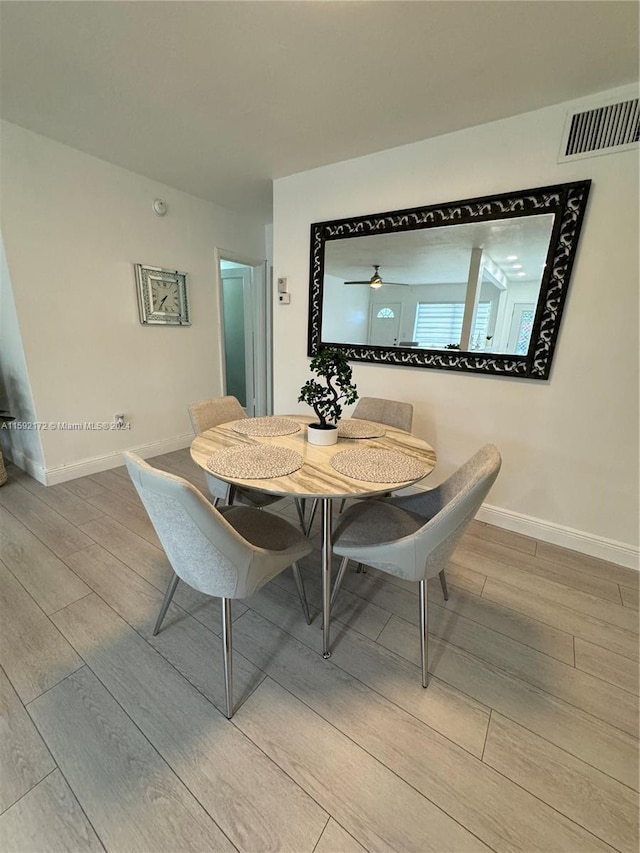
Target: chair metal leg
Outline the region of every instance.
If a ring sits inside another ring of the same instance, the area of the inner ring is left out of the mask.
[[[298,593],[307,625],[311,623],[311,618],[306,597],[303,581],[297,561],[292,564],[292,569]]]
[[[162,622],[165,616],[174,594],[179,580],[178,574],[174,574],[167,588],[163,602],[156,622],[153,631],[153,636],[157,635],[160,630]]]
[[[348,557],[343,557],[339,570],[334,583],[331,595],[330,603],[330,607],[332,608],[338,593],[346,571],[348,565],[349,559]]]
[[[298,514],[299,522],[302,532],[306,535],[305,515],[306,499],[302,498],[296,498],[294,501],[296,509]]]
[[[420,623],[421,656],[422,676],[422,685],[425,689],[428,685],[428,613],[427,590],[427,581],[422,579],[419,583]]]
[[[306,536],[309,536],[314,521],[317,509],[318,503],[318,498],[314,498],[312,502],[308,521],[306,526],[306,530],[304,530]]]
[[[339,514],[343,512],[345,506],[346,500],[346,498],[343,498],[340,505],[339,510]]]
[[[446,602],[449,598],[447,583],[446,578],[445,571],[444,569],[440,571],[439,576],[443,594],[444,599]]]
[[[223,648],[224,675],[225,681],[226,717],[230,720],[233,714],[232,681],[232,638],[231,615],[231,605],[230,598],[221,598],[222,608],[222,634],[221,636]]]

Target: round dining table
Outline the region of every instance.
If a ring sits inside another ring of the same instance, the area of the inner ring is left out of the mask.
[[[307,442],[307,426],[314,418],[298,414],[280,416],[298,424],[299,431],[283,435],[252,435],[236,431],[238,424],[245,426],[250,419],[226,423],[204,431],[195,438],[191,446],[191,457],[206,472],[233,485],[297,499],[319,499],[321,503],[322,535],[323,651],[323,657],[330,658],[330,616],[332,532],[332,499],[378,496],[412,485],[431,473],[436,463],[436,452],[427,442],[412,434],[384,424],[374,425],[384,434],[369,438],[351,438],[339,437],[336,445],[320,446]],[[256,445],[274,446],[294,451],[302,456],[302,466],[285,476],[255,478],[226,475],[210,468],[210,459],[222,451]],[[412,459],[414,471],[400,471],[407,479],[376,482],[377,476],[370,480],[360,479],[338,471],[332,464],[332,460],[339,452],[357,448],[371,450],[390,451]]]

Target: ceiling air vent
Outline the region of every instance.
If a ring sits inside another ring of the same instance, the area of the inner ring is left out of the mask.
[[[570,114],[567,119],[559,161],[560,162],[627,150],[638,146],[640,127],[640,114],[638,97],[625,100]]]

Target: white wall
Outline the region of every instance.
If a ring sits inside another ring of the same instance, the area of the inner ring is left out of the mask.
[[[148,452],[186,445],[192,433],[186,407],[191,401],[221,393],[218,285],[215,252],[216,246],[236,256],[259,260],[265,257],[264,227],[256,220],[242,217],[8,123],[2,123],[2,230],[37,418],[47,422],[111,421],[115,413],[122,411],[131,422],[130,432],[61,431],[41,433],[44,466],[50,483],[86,472],[89,466],[110,467],[124,448],[140,448]],[[192,327],[146,327],[139,324],[133,266],[134,262],[189,272]],[[162,197],[168,204],[168,214],[161,218],[152,213],[152,199]]]
[[[344,280],[327,274],[323,277],[324,307],[322,318],[323,339],[328,341],[361,344],[367,343],[368,335],[369,311],[371,288],[367,286],[344,287]]]
[[[274,275],[288,276],[292,304],[275,308],[274,333],[275,412],[303,410],[296,397],[309,372],[306,357],[310,223],[589,178],[593,184],[550,380],[545,382],[413,368],[354,364],[354,375],[360,394],[407,400],[415,404],[415,431],[436,447],[439,463],[433,482],[443,477],[486,441],[496,442],[503,456],[503,470],[488,500],[498,510],[493,521],[621,562],[634,562],[638,539],[638,154],[634,151],[556,164],[566,113],[576,101],[277,180],[274,187]]]

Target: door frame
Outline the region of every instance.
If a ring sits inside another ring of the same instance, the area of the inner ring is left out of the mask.
[[[221,261],[230,261],[244,265],[252,270],[251,288],[252,292],[251,306],[254,333],[253,338],[253,369],[255,396],[255,415],[271,414],[273,407],[272,357],[272,315],[271,280],[267,273],[267,261],[248,257],[216,246],[214,251],[215,261],[215,278],[217,290],[218,324],[218,339],[217,344],[219,364],[219,383],[226,394],[226,365],[224,349],[223,296]]]

